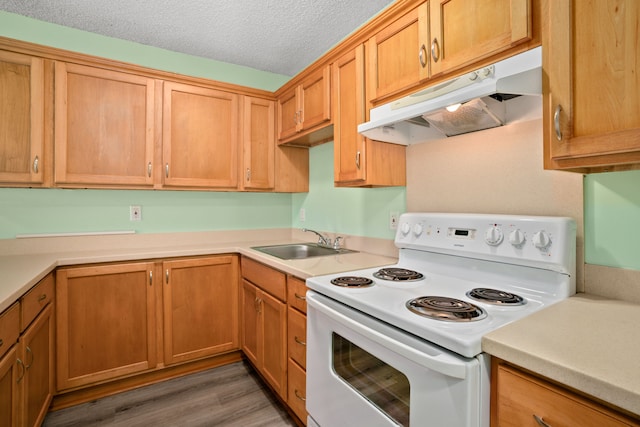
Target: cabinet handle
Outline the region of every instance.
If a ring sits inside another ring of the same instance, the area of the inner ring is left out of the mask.
[[[296,293],[294,293],[294,297],[299,300],[306,301],[306,296],[302,296]]]
[[[251,179],[251,172],[249,168],[247,168],[246,171],[246,180],[248,183]]]
[[[357,169],[360,169],[360,162],[361,152],[359,151],[357,151],[355,160]]]
[[[539,426],[544,427],[551,427],[550,424],[546,423],[542,418],[534,414],[533,417]]]
[[[425,44],[422,44],[420,49],[419,52],[419,61],[423,69],[424,68],[425,68],[427,64],[426,57],[427,53],[426,52],[426,48]]]
[[[37,174],[39,171],[39,157],[36,155],[33,162],[33,172]]]
[[[560,141],[562,140],[562,133],[560,127],[560,114],[562,110],[562,106],[558,104],[555,110],[554,115],[554,125],[556,137],[557,140]]]
[[[293,120],[294,124],[298,125],[298,112],[297,110],[294,114]]]
[[[29,346],[27,346],[26,349],[27,356],[30,355],[30,361],[29,363],[25,365],[25,370],[27,370],[32,366],[34,358],[33,353]],[[26,358],[25,359],[26,361]]]
[[[169,269],[166,269],[165,274],[166,285],[167,284],[169,284]]]
[[[148,177],[151,177],[152,175],[152,164],[153,163],[149,162],[147,167]]]
[[[437,38],[434,38],[431,45],[431,55],[434,62],[438,62],[440,55],[440,50]]]
[[[153,278],[153,272],[151,271],[149,271],[149,282],[150,286],[152,286]]]
[[[43,301],[47,299],[47,295],[45,294],[43,294],[39,296],[37,301],[39,302]]]
[[[255,309],[258,314],[261,314],[261,305],[262,301],[260,298],[256,297],[254,302],[255,306]]]
[[[169,165],[170,164],[166,163],[165,168],[165,174],[166,178],[169,178]]]
[[[18,378],[16,382],[19,383],[21,382],[24,377],[25,373],[25,369],[24,364],[20,358],[17,359],[17,363],[21,368],[21,374]]]
[[[304,346],[306,346],[306,342],[301,340],[296,336],[294,336],[294,339],[297,344]]]
[[[299,392],[296,388],[294,391],[294,395],[299,399],[304,402],[306,402],[306,398],[302,397]]]
[[[4,344],[3,339],[0,338],[0,347]]]

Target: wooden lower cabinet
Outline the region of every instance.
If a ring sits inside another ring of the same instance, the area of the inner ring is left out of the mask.
[[[237,309],[238,293],[238,262],[236,254],[140,262],[120,263],[64,268],[57,271],[57,391],[63,391],[94,385],[158,369],[239,349]]]
[[[163,292],[164,344],[164,361],[166,365],[192,360],[239,348],[238,307],[238,257],[233,255],[173,260],[163,262],[164,279]]]
[[[494,360],[492,366],[492,392],[491,427],[537,427],[541,426],[566,427],[605,427],[640,426],[640,422],[632,420],[600,404],[547,381],[504,363]]]
[[[13,426],[18,425],[19,403],[20,398],[18,384],[19,377],[16,351],[16,347],[12,347],[3,357],[0,357],[0,426]]]
[[[286,401],[287,391],[287,331],[286,276],[280,272],[243,256],[242,261],[242,273],[243,277],[241,297],[242,349],[247,357],[258,371],[280,397]]]

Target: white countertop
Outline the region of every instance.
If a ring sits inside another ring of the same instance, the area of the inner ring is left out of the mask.
[[[482,350],[492,355],[609,403],[640,416],[640,305],[586,294],[579,294],[503,327],[486,335],[482,341]]]

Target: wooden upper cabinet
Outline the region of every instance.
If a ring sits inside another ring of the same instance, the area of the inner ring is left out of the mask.
[[[312,145],[329,140],[332,136],[332,130],[329,126],[331,121],[331,68],[329,64],[317,70],[310,73],[297,85],[282,93],[278,98],[278,137],[279,143],[295,142],[299,145]]]
[[[531,0],[430,0],[430,28],[431,40],[428,47],[431,57],[431,76],[471,63],[532,39],[532,23]]]
[[[543,104],[545,157],[545,168],[574,170],[581,172],[591,172],[635,168],[640,165],[640,81],[637,76],[640,65],[640,4],[635,0],[619,1],[607,0],[592,2],[563,0],[549,2],[548,21],[548,34],[543,34],[543,70],[548,79],[544,92]]]
[[[368,67],[367,71],[368,91],[368,97],[373,103],[377,99],[385,97],[410,87],[429,77],[429,13],[428,2],[424,2],[381,30],[368,40]]]
[[[275,101],[246,96],[242,96],[242,129],[241,140],[243,153],[242,157],[243,161],[241,170],[242,178],[242,188],[254,190],[266,190],[273,189],[275,184],[275,162],[274,158],[275,148]]]
[[[364,46],[360,45],[353,50],[340,57],[333,65],[334,150],[334,182],[340,186],[401,186],[406,185],[406,146],[391,144],[367,139],[357,132],[357,126],[365,120],[365,91]]]
[[[55,183],[62,186],[70,185],[125,186],[145,187],[153,185],[154,121],[155,80],[148,77],[68,63],[57,62],[55,68]]]
[[[44,74],[44,63],[42,59],[26,55],[0,50],[0,183],[27,184],[39,184],[43,183],[44,153],[44,93],[45,89]]]
[[[173,82],[165,82],[163,100],[163,168],[164,186],[236,189],[238,185],[238,175],[239,95],[202,87]]]

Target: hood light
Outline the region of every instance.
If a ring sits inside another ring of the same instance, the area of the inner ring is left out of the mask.
[[[457,111],[462,104],[461,103],[457,103],[457,104],[450,105],[446,107],[446,110],[450,112],[454,112]]]

